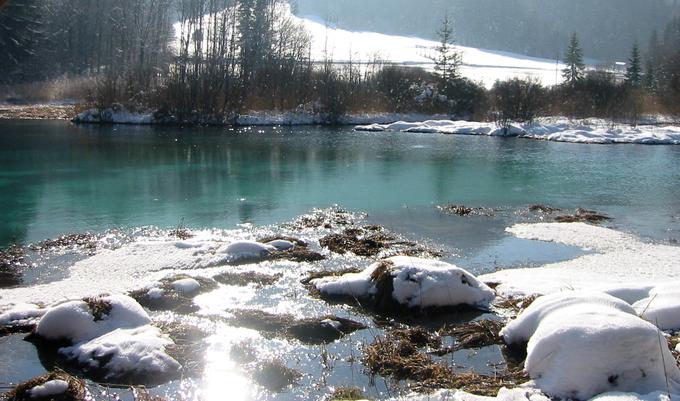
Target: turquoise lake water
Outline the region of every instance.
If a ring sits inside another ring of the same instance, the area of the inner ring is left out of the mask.
[[[447,203],[516,209],[537,202],[565,208],[587,207],[613,215],[615,225],[658,239],[678,238],[680,231],[680,147],[629,145],[610,146],[555,143],[521,139],[425,134],[353,132],[351,128],[290,127],[229,129],[108,126],[75,126],[67,122],[51,121],[23,122],[0,122],[0,247],[13,242],[32,242],[66,233],[152,225],[163,227],[232,227],[238,223],[272,224],[288,220],[312,209],[333,205],[368,213],[370,219],[394,229],[439,240],[453,229],[471,231],[471,239],[482,233],[461,220],[456,223],[436,212],[435,205]]]

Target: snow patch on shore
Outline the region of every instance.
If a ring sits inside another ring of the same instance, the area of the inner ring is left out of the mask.
[[[545,294],[569,290],[584,290],[605,291],[612,295],[619,295],[628,302],[636,302],[648,296],[650,291],[657,286],[674,284],[680,291],[680,247],[662,244],[648,243],[630,235],[615,230],[578,223],[542,223],[538,224],[519,224],[511,227],[506,230],[518,238],[559,243],[580,247],[594,252],[571,260],[549,264],[535,268],[524,268],[503,270],[478,277],[484,282],[500,284],[496,287],[497,294],[506,297],[522,297],[537,294]]]
[[[359,125],[354,128],[358,131],[380,131],[474,135],[497,136],[507,136],[561,142],[592,144],[655,144],[680,145],[680,126],[635,125],[625,124],[617,124],[609,121],[597,119],[589,119],[577,121],[561,118],[543,118],[530,123],[522,123],[512,124],[506,128],[502,128],[493,123],[443,120],[430,120],[414,123],[409,123],[401,121],[389,124],[381,124]]]

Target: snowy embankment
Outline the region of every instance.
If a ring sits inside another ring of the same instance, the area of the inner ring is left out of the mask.
[[[402,121],[390,124],[380,124],[360,125],[354,128],[358,131],[430,133],[496,136],[504,136],[563,142],[594,144],[663,144],[676,145],[680,144],[680,126],[662,126],[649,124],[643,125],[620,124],[600,119],[589,119],[576,121],[563,118],[542,118],[530,123],[518,124],[512,124],[507,128],[498,127],[495,123],[442,120],[430,120],[419,122],[406,122]]]

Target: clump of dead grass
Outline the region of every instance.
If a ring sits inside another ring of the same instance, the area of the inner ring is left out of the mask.
[[[538,297],[537,295],[531,295],[533,296],[526,297],[506,298],[498,297],[494,300],[493,305],[496,308],[505,311],[509,311],[513,315],[518,315],[522,311],[530,306]]]
[[[419,392],[427,392],[437,389],[444,388],[459,389],[479,395],[495,396],[501,387],[514,387],[529,379],[523,372],[500,372],[492,376],[485,376],[472,371],[458,372],[443,362],[433,359],[423,348],[438,344],[438,334],[429,334],[421,331],[411,332],[407,329],[388,332],[386,336],[377,338],[373,343],[364,347],[362,361],[370,374],[377,374],[399,381],[407,381],[412,389]]]
[[[95,322],[102,320],[109,315],[112,309],[112,305],[110,301],[103,298],[107,296],[105,293],[104,295],[83,298],[83,300],[87,305],[92,315]]]
[[[19,384],[12,390],[0,397],[7,401],[26,401],[33,400],[68,401],[81,401],[87,399],[89,394],[83,381],[62,371],[53,371]],[[53,380],[62,380],[68,383],[68,389],[62,394],[46,397],[34,398],[31,394],[31,389]]]
[[[599,213],[595,211],[578,208],[574,215],[564,215],[555,217],[555,222],[562,223],[572,223],[576,222],[595,223],[600,223],[606,221],[611,220],[611,217]]]
[[[503,341],[499,334],[505,323],[501,321],[485,319],[456,326],[448,330],[446,333],[458,339],[452,351],[456,351],[462,349],[474,349],[481,348],[492,345],[502,345]]]
[[[330,398],[333,401],[353,401],[366,399],[363,392],[361,388],[355,387],[337,387],[333,392]]]

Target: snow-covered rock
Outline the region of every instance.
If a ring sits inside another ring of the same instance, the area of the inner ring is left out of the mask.
[[[101,296],[97,301],[107,305],[106,309],[99,318],[95,316],[91,307],[86,301],[80,300],[68,301],[49,308],[36,327],[36,335],[49,340],[66,340],[72,343],[77,343],[90,340],[120,328],[133,328],[149,324],[150,318],[144,309],[133,299],[124,295]]]
[[[186,294],[191,294],[195,293],[200,289],[201,285],[196,279],[190,278],[183,278],[185,279],[180,279],[172,282],[171,285],[174,290],[181,293]]]
[[[228,261],[236,261],[244,259],[261,259],[267,256],[272,251],[277,250],[274,246],[252,241],[245,241],[236,241],[219,250],[218,253],[223,254]]]
[[[641,394],[666,390],[668,385],[673,392],[680,392],[680,371],[667,347],[665,337],[655,326],[638,317],[633,309],[624,302],[608,295],[585,292],[566,292],[538,299],[502,330],[501,334],[508,343],[528,341],[525,368],[537,387],[551,397],[575,399],[588,399],[602,393],[612,391],[633,392]]]
[[[32,398],[45,398],[54,396],[62,394],[68,390],[69,386],[68,382],[60,379],[54,379],[56,380],[51,380],[39,385],[32,388],[28,391],[28,395]]]
[[[60,354],[71,360],[75,361],[87,370],[94,370],[102,373],[105,379],[111,379],[140,376],[151,377],[158,375],[166,375],[178,371],[180,364],[166,353],[165,348],[173,344],[170,339],[164,336],[159,329],[145,324],[145,326],[129,329],[117,329],[89,341],[82,342],[59,350]]]
[[[295,247],[295,244],[289,241],[285,240],[272,240],[274,241],[267,242],[266,246],[267,245],[268,245],[272,246],[278,250],[283,251],[291,249]]]
[[[608,294],[590,291],[564,291],[539,297],[515,319],[511,321],[501,330],[500,334],[503,338],[506,344],[516,344],[526,342],[533,336],[537,328],[546,317],[562,308],[576,306],[593,307],[600,306],[616,309],[624,313],[635,315],[635,311],[630,305],[623,301]]]
[[[376,269],[388,269],[386,274],[390,275],[393,286],[392,299],[402,305],[413,308],[441,307],[458,305],[487,306],[494,298],[494,292],[468,272],[456,266],[440,261],[401,256],[396,256],[373,264],[362,272],[346,274],[340,277],[330,277],[313,280],[312,284],[322,293],[330,295],[361,297],[368,297],[376,295],[378,291],[373,276]]]

